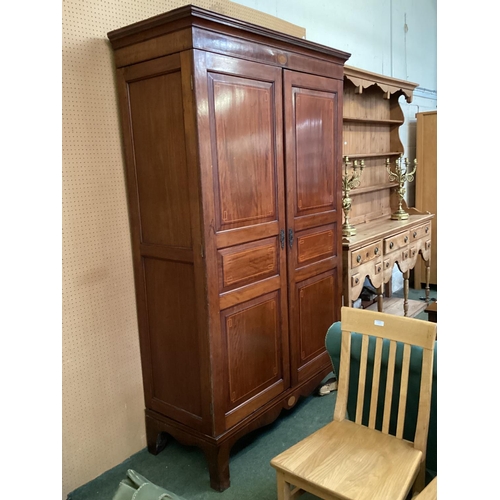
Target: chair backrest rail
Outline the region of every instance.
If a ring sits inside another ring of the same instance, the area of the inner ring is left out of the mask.
[[[402,369],[401,373],[400,392],[397,427],[396,430],[396,437],[403,439],[403,434],[406,410],[406,404],[408,391],[409,371],[410,364],[411,346],[408,344],[404,344],[403,357]]]
[[[380,383],[380,376],[382,355],[383,339],[378,337],[376,340],[374,362],[374,369],[373,378],[371,399],[370,403],[370,407],[369,420],[368,427],[375,430],[378,399]]]
[[[351,337],[350,332],[342,331],[342,335],[340,357],[340,363],[339,372],[343,375],[338,377],[337,394],[337,398],[334,411],[334,420],[338,421],[342,421],[345,419],[347,410],[347,403],[349,388],[349,375],[351,348]]]
[[[422,370],[420,392],[421,396],[419,402],[418,412],[414,442],[415,447],[423,452],[423,456],[425,457],[429,424],[431,405],[432,380],[434,356],[432,351],[423,350],[422,358]]]
[[[362,424],[363,408],[363,404],[366,387],[366,378],[367,370],[368,354],[369,336],[363,336],[362,341],[360,361],[360,369],[358,383],[358,394],[357,401],[355,422],[358,424]]]
[[[359,310],[342,306],[342,330],[383,338],[398,342],[407,343],[427,349],[433,349],[436,335],[436,324],[431,322],[404,317],[404,325],[401,324],[402,317],[390,314],[373,311],[364,310],[361,316],[358,315]]]
[[[386,387],[386,391],[384,405],[384,409],[382,427],[382,432],[387,434],[389,431],[390,417],[391,409],[391,405],[393,398],[393,390],[397,344],[394,340],[390,342],[388,365]]]

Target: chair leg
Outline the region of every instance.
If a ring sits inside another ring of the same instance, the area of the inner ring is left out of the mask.
[[[413,485],[412,491],[415,495],[415,493],[420,493],[425,487],[425,473],[426,469],[425,466],[425,462],[422,462],[419,473],[418,474]]]
[[[277,499],[280,500],[291,500],[290,489],[290,485],[285,481],[283,472],[277,471]]]

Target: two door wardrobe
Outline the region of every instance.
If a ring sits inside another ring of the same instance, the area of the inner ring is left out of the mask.
[[[199,446],[208,460],[211,488],[221,491],[229,487],[229,455],[232,445],[246,433],[273,422],[284,408],[291,409],[301,397],[310,395],[332,368],[323,340],[330,325],[339,319],[342,296],[341,190],[343,69],[350,54],[189,5],[108,33],[114,53],[123,136],[145,404],[146,430],[149,451],[159,453],[168,434],[183,444]]]

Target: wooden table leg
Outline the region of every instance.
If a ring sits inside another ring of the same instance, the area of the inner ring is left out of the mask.
[[[276,471],[277,473],[277,496],[278,500],[290,500],[291,497],[290,492],[290,488],[288,484],[285,480],[284,478],[284,474],[280,471]]]
[[[429,302],[430,298],[430,276],[431,272],[430,263],[430,259],[429,260],[425,261],[426,271],[426,286],[425,290],[426,296],[426,302]]]
[[[383,299],[384,295],[383,293],[384,287],[383,283],[381,286],[377,288],[377,304],[378,312],[383,312]]]
[[[404,290],[403,288],[404,294],[404,316],[408,316],[408,309],[409,303],[408,305],[409,285],[409,278],[410,272],[409,270],[403,273],[404,283]]]

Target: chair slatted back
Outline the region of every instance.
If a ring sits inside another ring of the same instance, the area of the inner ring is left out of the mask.
[[[342,307],[341,316],[342,339],[340,364],[334,420],[343,420],[346,414],[351,360],[351,332],[362,335],[356,410],[354,420],[358,424],[363,425],[363,416],[368,412],[367,427],[375,429],[377,418],[377,410],[383,381],[381,377],[384,339],[389,342],[389,349],[386,372],[381,431],[387,434],[390,430],[391,409],[395,403],[397,410],[396,437],[403,438],[411,354],[413,345],[422,348],[422,367],[417,422],[414,442],[414,446],[425,453],[429,423],[432,387],[433,359],[437,327],[436,323],[372,311]],[[375,339],[375,352],[373,358],[372,376],[369,384],[367,379],[370,336]],[[403,344],[402,360],[399,372],[399,387],[395,386],[397,344]],[[368,409],[364,409],[367,391],[371,391]],[[394,401],[395,393],[399,395],[399,401]]]

